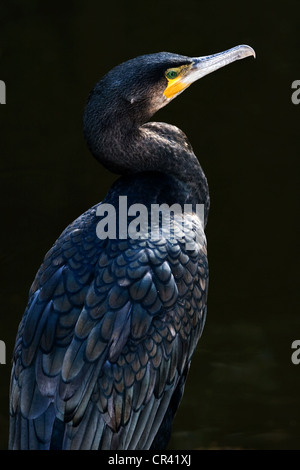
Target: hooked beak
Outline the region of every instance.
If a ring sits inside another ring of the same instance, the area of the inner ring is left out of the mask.
[[[169,84],[164,93],[166,97],[170,99],[175,97],[195,81],[235,61],[251,56],[256,57],[255,52],[249,45],[239,45],[228,50],[208,56],[198,57],[192,58],[192,64],[187,68],[186,73],[184,73],[180,76],[174,82]]]

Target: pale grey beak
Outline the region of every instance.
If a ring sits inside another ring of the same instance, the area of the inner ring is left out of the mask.
[[[188,85],[210,73],[235,61],[251,56],[256,57],[255,51],[250,46],[246,45],[240,45],[227,50],[222,52],[207,56],[199,57],[192,58],[193,64],[189,72],[182,78],[182,82],[184,82]]]
[[[255,59],[255,52],[249,45],[240,45],[225,51],[207,56],[191,58],[191,62],[180,76],[169,84],[164,92],[164,94],[168,101],[167,102],[174,98],[184,91],[190,85],[197,80],[215,71],[220,68],[225,66],[237,60],[239,60],[252,55]]]

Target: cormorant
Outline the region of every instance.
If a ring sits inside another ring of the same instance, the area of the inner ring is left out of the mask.
[[[92,154],[108,169],[123,176],[115,182],[102,203],[91,208],[66,228],[47,254],[30,289],[28,304],[18,330],[12,368],[10,398],[10,449],[162,449],[166,447],[170,436],[172,421],[181,399],[192,356],[205,323],[208,280],[208,264],[204,231],[209,208],[209,193],[206,177],[184,133],[179,129],[166,123],[148,122],[154,113],[177,96],[194,81],[213,71],[234,61],[254,54],[253,48],[244,45],[210,56],[195,58],[169,53],[158,53],[140,56],[115,67],[100,80],[90,94],[84,113],[83,123],[85,139]],[[127,229],[133,220],[134,213],[124,215],[119,207],[120,196],[127,196],[127,206],[142,205],[150,212],[154,206],[163,209],[177,204],[182,209],[188,207],[188,211],[172,212],[173,232],[169,237],[162,229],[158,238],[151,239],[151,223],[148,236],[140,230],[140,237],[130,237]],[[104,203],[113,206],[116,218],[112,226],[116,231],[116,237],[97,233],[99,210]],[[204,221],[196,211],[197,204],[204,206]],[[184,218],[184,231],[180,228]]]

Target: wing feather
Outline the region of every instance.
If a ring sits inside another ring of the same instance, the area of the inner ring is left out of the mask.
[[[89,235],[96,227],[95,207],[65,230],[48,254],[31,288],[29,303],[20,326],[16,344],[11,385],[11,419],[10,448],[52,448],[60,441],[64,449],[149,449],[164,422],[173,396],[191,359],[205,321],[208,270],[205,246],[195,244],[195,249],[187,254],[182,242],[163,239],[157,241],[121,240],[100,242]]]

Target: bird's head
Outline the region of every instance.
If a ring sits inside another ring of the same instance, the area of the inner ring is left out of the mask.
[[[157,110],[166,105],[194,82],[208,74],[237,60],[250,56],[255,56],[255,52],[250,46],[241,45],[220,53],[201,57],[189,57],[166,52],[144,55],[127,61],[113,68],[96,86],[94,91],[105,95],[108,107],[129,113],[136,123],[141,124],[151,117]]]
[[[208,74],[235,61],[251,55],[255,57],[255,52],[250,46],[240,45],[226,51],[212,55],[200,57],[190,57],[164,52],[139,56],[118,65],[112,69],[99,81],[91,92],[83,115],[83,129],[85,138],[90,151],[101,163],[112,171],[122,174],[153,168],[157,169],[162,165],[155,161],[154,155],[165,155],[162,160],[167,167],[166,154],[170,157],[169,168],[174,160],[174,144],[178,155],[186,150],[185,137],[177,127],[159,124],[160,137],[157,129],[143,126],[151,118],[154,113],[167,104],[181,93],[195,81]],[[167,138],[160,138],[165,129],[168,134]]]

